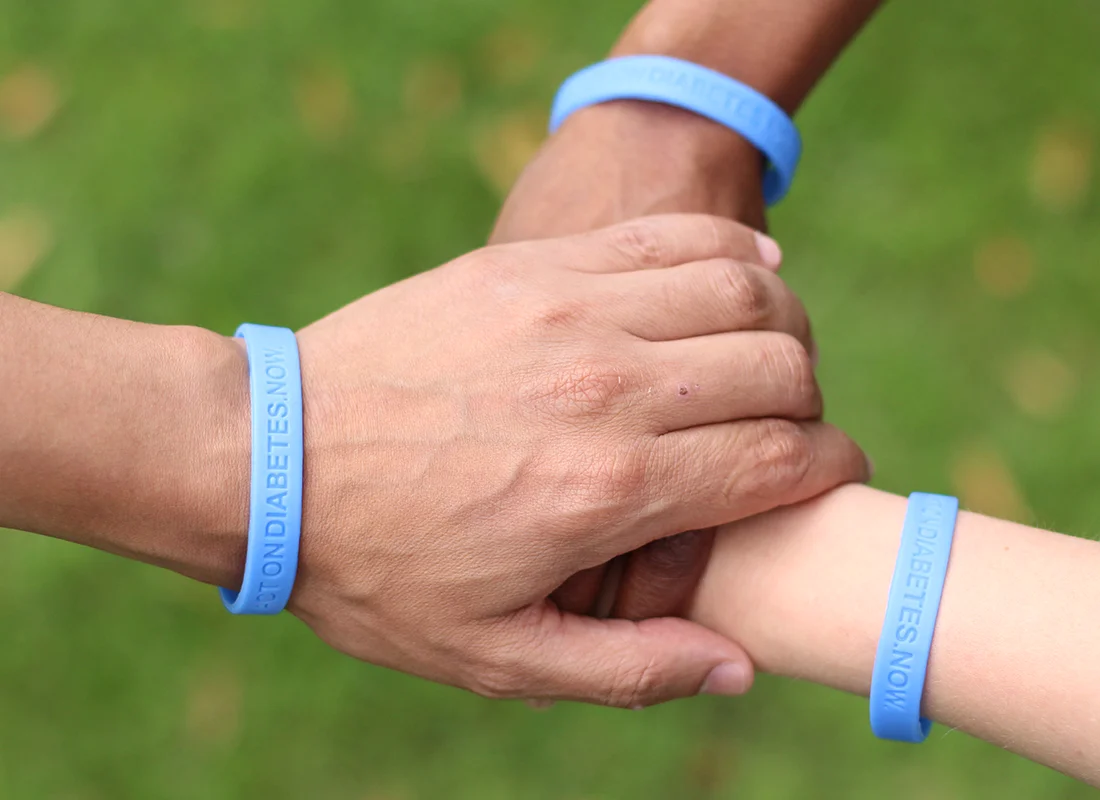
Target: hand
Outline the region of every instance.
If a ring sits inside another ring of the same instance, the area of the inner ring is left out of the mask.
[[[290,608],[330,644],[355,657],[496,697],[565,698],[622,706],[645,705],[699,692],[740,693],[751,681],[751,663],[738,645],[683,619],[598,620],[561,611],[547,598],[567,577],[678,531],[711,526],[815,495],[838,481],[863,479],[866,459],[843,433],[816,420],[822,409],[808,354],[808,325],[801,305],[773,272],[743,262],[757,251],[749,229],[704,215],[654,217],[566,239],[490,247],[361,299],[299,332],[305,404],[306,476],[300,572]]]
[[[492,235],[492,242],[518,241],[581,232],[644,215],[672,211],[697,211],[740,220],[762,231],[765,227],[761,157],[749,143],[721,126],[687,111],[659,104],[639,102],[614,102],[583,109],[569,118],[558,133],[550,138],[516,183],[504,205]],[[611,566],[601,565],[570,578],[553,596],[560,607],[573,612],[638,619],[682,614],[705,567],[715,531],[692,531],[656,541]],[[772,240],[759,239],[760,254],[750,260],[777,269],[782,255]]]

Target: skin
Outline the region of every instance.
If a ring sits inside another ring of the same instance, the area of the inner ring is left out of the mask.
[[[590,610],[599,604],[631,619],[683,609],[686,588],[701,576],[698,590],[687,598],[687,615],[743,644],[760,669],[867,695],[905,510],[905,499],[859,486],[848,486],[809,502],[720,527],[707,568],[700,567],[710,549],[705,532],[661,540],[630,555],[627,568],[592,570],[587,588],[583,575],[558,592],[566,603]],[[932,650],[922,710],[925,715],[1099,786],[1100,751],[1089,745],[1100,737],[1100,695],[1091,668],[1100,640],[1085,611],[1100,602],[1100,544],[963,512],[959,518]],[[498,237],[535,236],[602,224],[656,208],[702,210],[737,218],[763,229],[758,156],[735,135],[696,117],[657,104],[613,103],[579,112],[550,140],[521,179],[500,217]],[[878,7],[875,0],[651,0],[624,33],[612,54],[660,53],[684,58],[724,72],[766,93],[792,114],[848,42]]]
[[[1098,786],[1100,781],[1100,692],[1092,668],[1100,654],[1100,637],[1090,613],[1100,602],[1100,544],[962,511],[959,517],[931,651],[922,709],[924,715]],[[688,616],[742,643],[760,669],[867,696],[906,507],[906,499],[862,486],[848,486],[796,507],[781,509],[722,528]]]
[[[517,241],[579,232],[653,213],[702,212],[738,220],[761,231],[767,229],[761,188],[762,162],[756,150],[736,133],[694,114],[660,104],[624,101],[590,107],[573,114],[530,163],[507,198],[492,234],[493,242]],[[876,0],[651,0],[628,25],[610,55],[663,54],[686,59],[732,76],[767,95],[793,114],[841,51],[878,7]],[[638,619],[682,613],[705,566],[715,532],[704,529],[662,539],[611,564],[601,565],[570,578],[553,596],[559,606],[575,612]],[[775,244],[776,266],[781,257]]]
[[[752,666],[744,651],[723,636],[687,619],[598,620],[561,611],[547,598],[567,577],[678,531],[720,524],[814,496],[839,482],[866,478],[865,456],[843,433],[818,421],[821,401],[806,348],[809,328],[802,306],[773,271],[761,266],[752,230],[714,217],[680,215],[651,218],[575,237],[487,248],[367,296],[297,332],[303,373],[305,473],[300,566],[289,609],[334,647],[363,660],[497,697],[565,698],[621,706],[645,705],[700,692],[739,694],[751,683]],[[249,500],[250,429],[246,355],[241,342],[195,328],[160,327],[71,312],[0,294],[0,380],[6,387],[0,419],[0,525],[60,537],[166,567],[211,584],[239,587],[244,562]]]
[[[846,487],[722,527],[687,616],[722,636],[676,620],[596,621],[561,612],[544,597],[564,578],[665,533],[789,502],[865,465],[856,447],[826,425],[757,418],[776,414],[812,421],[820,412],[801,309],[754,261],[770,262],[757,238],[695,223],[651,223],[597,236],[476,254],[362,300],[302,331],[308,458],[301,579],[291,609],[337,646],[355,655],[497,696],[572,697],[629,706],[702,689],[733,693],[748,685],[735,638],[764,670],[867,694],[905,500],[863,487]],[[247,367],[239,344],[198,329],[164,328],[60,311],[0,294],[0,368],[8,388],[0,421],[1,523],[89,544],[226,586],[240,580],[247,509]],[[932,717],[1095,784],[1100,783],[1100,697],[1089,668],[1100,641],[1085,613],[1100,601],[1100,544],[965,513],[960,515],[930,662],[923,712]],[[737,74],[723,59],[741,57],[754,82],[792,109],[875,5],[867,2],[672,2],[652,2],[640,18],[655,37],[618,52],[670,52]],[[760,167],[749,153],[727,176],[749,196],[697,178],[732,162],[709,159],[724,146],[746,153],[742,143],[674,113],[618,104],[582,115],[568,128],[620,144],[628,165],[656,141],[677,141],[671,176],[594,161],[563,162],[603,168],[618,196],[563,182],[546,197],[600,200],[595,210],[551,216],[563,233],[654,210],[690,207],[763,223],[751,195]],[[516,201],[503,217],[497,238],[519,237],[528,203]],[[540,179],[553,189],[552,153],[572,148],[549,145],[545,166],[528,174],[532,203]],[[631,403],[615,400],[601,376],[625,379]],[[712,394],[691,379],[695,368],[719,380]],[[636,114],[658,120],[629,142]],[[666,450],[638,470],[628,454]],[[729,47],[728,33],[752,29],[746,47]],[[464,467],[461,498],[453,489],[455,464]],[[450,334],[409,324],[419,315]],[[631,586],[629,567],[616,602]],[[492,499],[496,514],[477,513]]]

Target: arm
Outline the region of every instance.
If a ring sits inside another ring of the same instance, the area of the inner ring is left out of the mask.
[[[614,56],[657,53],[685,59],[724,73],[756,89],[793,114],[849,42],[879,6],[883,0],[651,0],[633,20],[611,52]]]
[[[239,584],[244,562],[250,454],[247,366],[243,351],[233,341],[201,329],[150,325],[67,311],[0,294],[0,385],[4,386],[0,421],[0,526],[44,533],[171,568],[196,579],[231,586]]]
[[[761,187],[762,162],[756,150],[738,135],[711,121],[682,110],[654,103],[622,101],[585,108],[572,116],[531,163],[509,195],[494,228],[493,241],[509,241],[573,233],[647,214],[674,212],[699,212],[731,217],[763,231],[765,218]],[[793,113],[882,0],[651,0],[625,30],[609,55],[658,54],[674,56],[715,69],[754,87]]]
[[[800,305],[772,272],[740,262],[755,249],[751,232],[730,221],[684,215],[651,219],[569,239],[517,244],[474,253],[369,295],[298,332],[305,430],[301,550],[289,609],[332,645],[356,658],[495,696],[561,697],[632,706],[695,693],[717,664],[737,664],[745,680],[727,691],[744,691],[752,666],[738,646],[702,626],[680,619],[648,622],[600,621],[560,613],[546,598],[567,576],[677,531],[760,513],[764,485],[796,502],[826,490],[837,473],[859,481],[865,472],[863,455],[841,432],[814,420],[821,407],[804,350],[809,327]],[[236,588],[243,572],[252,456],[247,354],[238,341],[199,329],[145,325],[55,309],[0,293],[0,525],[64,538],[164,566],[201,580]],[[780,429],[756,418],[759,405],[776,405],[801,422]],[[742,475],[734,492],[713,475]],[[805,463],[778,460],[798,453]]]
[[[637,216],[662,212],[702,212],[736,219],[762,231],[766,228],[762,190],[762,162],[756,150],[738,135],[720,125],[686,111],[654,103],[623,101],[594,106],[574,114],[525,170],[505,202],[492,235],[493,242],[532,239],[591,229]],[[651,0],[629,25],[610,55],[653,53],[677,56],[728,74],[768,95],[792,114],[849,41],[878,6],[880,0]],[[617,562],[609,572],[602,565],[570,579],[554,597],[564,609],[637,619],[681,613],[705,565],[713,537],[711,531],[695,531],[657,542]],[[778,266],[780,251],[775,246],[761,263]]]
[[[1100,646],[1092,611],[1100,606],[1100,544],[965,512],[959,518],[931,652],[923,708],[924,715],[1094,784],[1100,784],[1100,697],[1094,669]],[[690,616],[743,643],[759,669],[867,695],[906,506],[906,499],[864,487],[849,486],[807,503],[722,528]]]

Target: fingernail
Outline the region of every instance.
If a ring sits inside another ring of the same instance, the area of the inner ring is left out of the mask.
[[[775,240],[759,232],[754,232],[755,243],[764,265],[773,269],[778,269],[782,261],[782,252],[780,247]]]
[[[528,707],[537,711],[544,711],[549,709],[554,706],[555,702],[554,700],[546,699],[528,699],[524,701]]]
[[[700,694],[735,696],[743,694],[748,688],[748,672],[744,664],[736,662],[725,662],[717,666],[712,670],[704,681],[700,690]]]

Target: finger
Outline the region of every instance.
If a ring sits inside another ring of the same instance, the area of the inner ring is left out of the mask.
[[[748,262],[777,269],[781,258],[778,246],[774,241],[746,226],[728,219],[700,214],[670,214],[640,218],[562,240],[565,245],[573,250],[572,267],[580,271],[608,273],[671,267],[691,262],[719,258],[725,258]]]
[[[765,417],[796,419],[817,419],[822,414],[822,400],[811,359],[801,343],[787,334],[766,332],[719,334],[675,341],[646,344],[644,348],[657,362],[658,391],[647,392],[642,401],[650,404],[655,424],[664,432],[729,421]]]
[[[651,457],[650,480],[653,486],[671,487],[675,496],[668,498],[647,541],[655,539],[670,531],[707,528],[809,499],[842,484],[870,480],[870,464],[860,447],[838,428],[823,422],[797,422],[781,419],[762,419],[716,424],[661,435]],[[627,541],[618,542],[620,549],[635,549],[643,543],[646,532],[640,529]]]
[[[563,611],[603,618],[610,616],[616,597],[628,554],[613,558],[605,564],[576,573],[565,581],[551,596],[551,600]]]
[[[551,594],[551,598],[561,611],[577,614],[592,614],[595,607],[603,585],[606,565],[602,564],[598,566],[584,570],[571,576]]]
[[[632,620],[681,615],[685,613],[708,562],[715,535],[715,528],[687,532],[656,540],[628,555],[612,612],[612,617]]]
[[[660,271],[637,271],[603,278],[612,298],[606,303],[605,318],[616,323],[627,332],[649,341],[666,341],[732,331],[767,330],[787,333],[800,340],[809,352],[812,347],[809,321],[803,304],[778,275],[757,265],[726,259],[711,259],[682,265]]]
[[[506,635],[512,640],[530,642],[510,657],[519,661],[507,670],[523,677],[509,682],[509,690],[531,698],[574,700],[619,707],[638,708],[702,692],[731,695],[744,693],[752,684],[753,667],[744,650],[721,635],[694,623],[672,617],[635,622],[624,620],[603,620],[563,613],[549,603],[509,620],[514,629]]]

